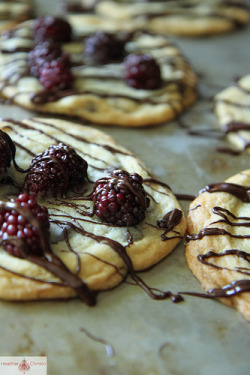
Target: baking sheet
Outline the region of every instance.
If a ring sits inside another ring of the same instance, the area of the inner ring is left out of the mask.
[[[162,301],[153,301],[139,287],[123,284],[112,291],[99,294],[97,307],[89,308],[78,300],[45,302],[19,303],[0,302],[1,331],[0,356],[48,356],[48,374],[101,375],[207,375],[213,373],[213,375],[246,375],[250,373],[250,325],[237,311],[213,300],[206,300],[187,296],[183,303],[173,304],[170,300]],[[215,151],[218,146],[227,146],[226,142],[210,136],[195,137],[188,135],[187,129],[181,127],[179,121],[174,121],[169,124],[147,129],[130,129],[95,126],[111,135],[121,144],[137,154],[158,178],[170,185],[174,193],[195,194],[208,183],[219,182],[240,171],[250,167],[249,154],[244,153],[238,156],[232,156]],[[249,73],[250,50],[249,48],[250,28],[221,36],[198,39],[172,38],[181,48],[201,77],[201,98],[196,105],[181,118],[182,124],[188,125],[197,130],[211,129],[216,126],[216,119],[212,111],[211,96],[230,83],[238,75]],[[184,254],[184,240],[174,252],[152,270],[141,275],[150,286],[175,292],[183,290],[194,291],[202,291],[200,285],[186,265]],[[32,113],[13,106],[0,105],[0,114],[2,118],[11,117],[17,120],[33,116]],[[35,2],[40,15],[55,11],[56,1],[41,0]],[[190,202],[181,201],[186,213]]]

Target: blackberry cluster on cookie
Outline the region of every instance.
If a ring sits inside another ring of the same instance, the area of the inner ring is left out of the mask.
[[[50,196],[55,197],[65,196],[69,188],[73,187],[78,184],[83,184],[87,179],[87,170],[88,166],[87,162],[76,153],[75,150],[68,146],[61,143],[58,145],[53,145],[43,152],[33,158],[30,169],[25,178],[23,188],[24,191],[32,195],[41,197]]]
[[[93,189],[92,198],[94,202],[94,213],[105,222],[119,226],[132,226],[136,225],[144,219],[146,210],[149,205],[149,200],[142,184],[143,180],[141,176],[136,173],[129,174],[127,171],[121,170],[117,170],[112,172],[110,176],[102,178],[96,181]]]
[[[31,75],[37,77],[46,90],[62,90],[70,88],[73,80],[73,77],[71,71],[71,63],[69,55],[62,50],[61,45],[63,43],[71,42],[72,36],[72,30],[70,24],[66,21],[60,18],[48,15],[46,16],[37,18],[34,22],[32,32],[36,45],[30,52],[28,56],[28,64]]]
[[[22,193],[15,199],[11,199],[10,202],[6,202],[0,201],[0,240],[2,243],[4,249],[10,254],[20,258],[25,258],[26,254],[43,255],[42,241],[42,237],[47,237],[49,229],[48,211],[46,207],[38,205],[34,197]]]

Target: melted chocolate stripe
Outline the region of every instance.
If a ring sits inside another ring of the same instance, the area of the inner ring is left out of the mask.
[[[227,235],[231,237],[231,238],[244,239],[250,239],[250,235],[239,235],[233,234],[223,229],[219,228],[203,228],[199,233],[195,234],[189,234],[186,236],[186,240],[188,241],[195,240],[201,240],[203,237],[208,236]]]
[[[205,298],[229,298],[237,295],[241,293],[248,292],[250,291],[250,280],[242,279],[244,280],[238,280],[231,283],[222,287],[223,288],[217,288],[209,290],[205,293],[185,292],[178,292],[182,295],[188,295],[196,297]]]
[[[223,222],[228,224],[231,226],[237,226],[246,227],[250,227],[250,217],[237,217],[227,209],[220,207],[216,206],[213,208],[213,212],[223,218],[223,220],[219,220],[215,222],[211,223],[212,224],[219,223]],[[249,222],[243,222],[237,223],[230,221],[226,215],[222,212],[224,212],[229,216],[236,220],[245,220]]]
[[[113,264],[95,255],[88,252],[85,252],[85,254],[89,256],[98,260],[99,261],[112,267],[115,269],[116,273],[120,275],[123,280],[124,278],[124,276],[117,267]]]
[[[170,192],[171,190],[170,186],[163,182],[158,180],[158,179],[151,177],[147,177],[149,178],[144,178],[143,182],[146,184],[157,184],[164,187],[165,188],[167,188]],[[166,195],[168,194],[164,193],[162,193]],[[160,191],[159,193],[161,193]]]
[[[43,280],[33,277],[16,272],[1,265],[0,264],[0,269],[1,269],[19,277],[35,281],[40,283],[51,284],[60,286],[64,286],[65,285],[61,282],[49,281]]]
[[[70,252],[74,253],[76,257],[77,261],[77,263],[76,274],[78,275],[81,269],[81,266],[79,253],[76,252],[72,247],[69,240],[68,230],[64,227],[62,229],[63,231],[64,239]]]
[[[102,92],[94,92],[87,90],[77,90],[71,89],[73,90],[64,90],[53,93],[49,93],[48,91],[41,91],[31,95],[31,101],[36,104],[44,104],[48,102],[52,102],[70,96],[89,95],[104,99],[113,98],[123,99],[130,100],[137,103],[146,103],[154,105],[157,104],[164,104],[166,103],[165,99],[157,100],[159,96],[155,94],[154,96],[141,98],[133,96],[133,97],[127,94],[114,94]],[[171,105],[172,110],[178,113],[181,113],[180,104],[183,105],[182,100],[178,99],[174,99],[172,103],[170,100],[168,104]],[[174,84],[176,85],[176,88],[179,88],[179,91],[183,91],[184,86],[186,85],[181,82],[177,81],[169,81],[165,82],[165,86],[170,86]],[[21,92],[16,94],[17,96],[25,93],[25,92]],[[31,94],[27,90],[26,94]],[[176,103],[176,108],[174,107]]]
[[[157,300],[161,300],[171,298],[173,302],[179,302],[184,299],[178,294],[176,295],[169,291],[165,292],[163,291],[159,291],[158,289],[151,288],[138,276],[134,270],[131,260],[127,254],[126,249],[123,245],[116,241],[103,236],[98,236],[90,232],[86,231],[80,226],[78,226],[70,222],[66,221],[65,224],[69,225],[74,231],[92,239],[100,243],[104,243],[113,249],[121,258],[127,267],[130,274],[132,278],[135,282],[137,286],[139,286],[152,298]],[[158,290],[156,294],[154,290]],[[54,221],[57,222],[57,220]]]
[[[87,336],[93,340],[102,344],[105,345],[106,350],[108,357],[113,357],[114,355],[114,350],[112,346],[105,340],[101,338],[94,335],[84,328],[80,328],[80,331],[85,333]]]
[[[179,193],[175,194],[175,195],[178,200],[182,200],[193,201],[196,197],[195,195],[183,194],[177,194]]]
[[[181,238],[180,233],[176,233],[179,234],[179,235],[171,237],[166,237],[167,233],[172,232],[175,227],[176,226],[181,222],[183,215],[182,211],[178,209],[174,209],[170,211],[162,218],[163,219],[157,221],[157,226],[166,230],[161,234],[161,238],[163,241],[172,239],[177,238]]]
[[[27,139],[37,143],[37,144],[41,144],[40,143],[38,140],[32,139],[27,136],[26,136],[22,133],[19,132],[11,126],[8,126],[9,129],[19,137]],[[35,154],[25,147],[26,146],[21,145],[21,147],[26,153],[32,155],[30,156],[35,155],[33,156],[37,155]],[[15,142],[18,146],[18,142],[17,144],[14,140],[14,144]]]
[[[87,144],[91,144],[101,148],[103,148],[111,152],[112,153],[117,153],[123,155],[132,156],[134,156],[129,153],[118,149],[112,146],[104,144],[93,142],[91,142],[85,138],[81,136],[73,134],[69,132],[64,131],[62,128],[58,128],[58,127],[50,123],[46,122],[46,123],[39,121],[35,119],[32,119],[33,122],[39,124],[56,129],[60,132],[64,134],[73,138],[74,139],[78,140]]]
[[[231,255],[240,258],[244,259],[246,262],[250,263],[250,254],[244,251],[236,249],[231,249],[229,250],[225,250],[221,253],[217,253],[211,250],[207,253],[198,255],[197,259],[203,264],[206,265],[211,266],[218,269],[225,269],[231,271],[242,273],[248,275],[250,275],[250,268],[247,268],[237,267],[233,269],[230,269],[226,267],[222,267],[215,264],[206,260],[212,258],[227,257]]]
[[[227,134],[240,131],[241,130],[250,131],[250,123],[248,123],[237,121],[231,121],[222,128],[223,131]]]
[[[217,192],[225,192],[230,194],[233,195],[238,198],[242,201],[248,203],[250,202],[250,186],[244,186],[236,184],[224,182],[223,183],[219,183],[211,184],[208,185],[198,193],[200,194],[204,192],[212,193]]]
[[[14,125],[20,127],[24,129],[31,130],[35,130],[40,133],[45,135],[50,138],[57,144],[58,144],[62,141],[60,139],[46,133],[40,129],[35,127],[30,126],[21,122],[16,121],[9,119],[5,121],[11,122]],[[81,149],[77,149],[75,146],[75,150],[82,154],[83,155],[87,156],[94,160],[99,161],[110,166],[107,162],[103,160],[92,155],[88,154]],[[75,137],[69,133],[61,131],[61,132],[73,137],[77,139],[77,137]],[[89,166],[90,166],[95,169],[99,169],[89,163],[88,162]],[[13,132],[15,132],[15,128],[14,130],[13,127],[10,127]],[[47,125],[44,123],[40,122],[40,124]],[[28,151],[26,152],[29,153],[29,151],[30,150],[24,149]],[[19,133],[17,132],[15,133],[19,135]],[[69,145],[70,147],[70,143],[66,145]],[[64,141],[64,144],[67,144],[65,142]],[[61,130],[57,128],[59,131]],[[29,139],[31,138],[25,137]],[[33,139],[30,140],[34,141]]]
[[[133,271],[133,268],[132,263],[126,252],[126,248],[123,245],[116,241],[104,236],[94,235],[96,234],[87,231],[78,223],[79,226],[68,221],[65,221],[64,224],[68,225],[71,229],[78,233],[90,238],[99,243],[102,243],[107,245],[115,251],[121,258],[129,270]],[[61,224],[61,222],[55,219],[54,222],[57,223]],[[77,218],[74,220],[77,222]]]

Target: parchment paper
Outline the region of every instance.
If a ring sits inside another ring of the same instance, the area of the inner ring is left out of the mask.
[[[250,347],[250,326],[237,311],[213,300],[206,300],[187,296],[182,303],[174,304],[170,301],[153,301],[139,287],[124,284],[113,290],[100,294],[97,306],[91,309],[78,300],[23,303],[0,302],[1,331],[0,356],[48,356],[48,374],[53,375],[209,375],[246,375],[250,373],[249,351]],[[225,142],[209,135],[200,137],[189,136],[186,128],[181,127],[178,120],[169,124],[147,129],[132,129],[95,126],[111,135],[121,144],[137,154],[158,178],[170,185],[174,193],[195,194],[208,183],[219,182],[240,171],[250,167],[249,154],[245,153],[238,156],[232,156],[217,152],[216,147],[229,145]],[[188,125],[197,130],[216,128],[216,119],[213,114],[211,96],[229,84],[238,75],[249,73],[250,61],[250,28],[236,31],[226,35],[200,39],[170,38],[178,44],[200,76],[200,87],[201,97],[195,106],[181,118],[182,124]],[[175,292],[183,290],[202,291],[201,287],[188,268],[184,256],[185,245],[183,241],[172,254],[149,272],[140,275],[150,286]],[[11,117],[17,120],[36,115],[14,106],[0,105],[0,116],[4,118]],[[55,12],[57,1],[40,0],[35,2],[38,14]],[[186,213],[189,205],[189,201],[181,201]]]

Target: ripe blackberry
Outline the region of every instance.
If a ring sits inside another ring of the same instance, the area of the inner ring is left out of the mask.
[[[124,61],[125,79],[128,85],[134,88],[139,89],[144,89],[149,90],[156,89],[160,87],[162,83],[160,67],[153,57],[149,54],[129,54]]]
[[[33,27],[33,34],[35,42],[38,43],[48,40],[55,42],[69,42],[72,37],[72,30],[70,24],[66,21],[60,18],[48,15],[42,17],[38,17],[34,22]]]
[[[0,202],[0,237],[3,247],[8,253],[17,257],[24,258],[26,254],[42,255],[43,251],[41,243],[41,236],[48,236],[49,229],[48,212],[47,208],[39,205],[36,203],[35,199],[27,194],[20,194],[17,199],[13,199],[9,202]]]
[[[94,63],[99,64],[103,64],[117,60],[123,58],[124,52],[124,41],[116,38],[113,34],[99,31],[89,36],[91,37],[86,38],[85,42],[84,51],[84,60],[88,63],[92,64]]]
[[[30,72],[31,75],[37,77],[37,79],[40,75],[41,69],[46,62],[50,62],[54,60],[62,59],[64,58],[64,54],[62,52],[61,47],[57,44],[46,41],[47,42],[40,43],[35,46],[34,49],[29,52],[28,59],[28,64]]]
[[[61,57],[51,61],[44,62],[39,72],[39,79],[42,85],[48,90],[54,90],[56,89],[61,90],[70,88],[71,84],[72,84],[73,78],[70,68],[70,62],[68,54],[62,54]]]
[[[73,148],[72,148],[61,143],[58,145],[53,145],[43,152],[37,155],[32,161],[31,167],[24,180],[23,191],[29,193],[30,195],[42,197],[49,196],[55,197],[60,196],[64,196],[69,188],[84,183],[87,178],[87,169],[88,165],[87,162],[78,155]]]
[[[15,150],[15,145],[9,135],[1,130],[0,131],[0,181],[1,181],[5,174],[7,170],[7,168],[9,168],[11,164],[11,162],[14,158],[16,149]]]
[[[146,209],[149,205],[149,199],[147,196],[142,184],[143,180],[141,176],[136,173],[130,174],[128,172],[121,170],[116,170],[108,177],[102,178],[96,181],[92,194],[92,198],[94,202],[94,213],[105,222],[120,226],[135,226],[145,218]]]

